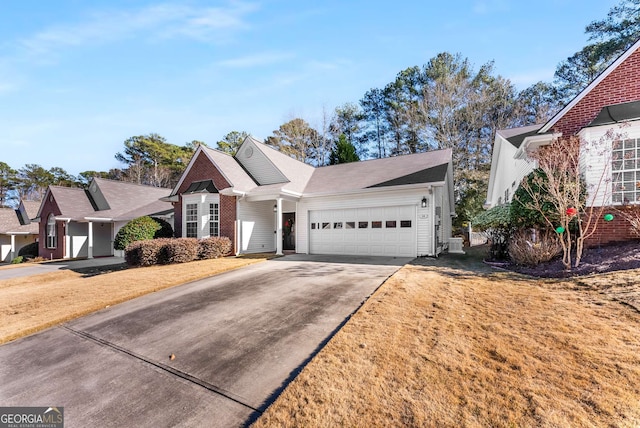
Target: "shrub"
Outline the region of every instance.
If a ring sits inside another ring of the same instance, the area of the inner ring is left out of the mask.
[[[232,245],[231,240],[227,237],[212,237],[208,238],[205,238],[199,241],[198,256],[199,259],[212,259],[224,256],[230,253],[232,249]]]
[[[173,231],[169,223],[160,219],[147,216],[143,216],[130,221],[117,232],[114,242],[114,248],[117,250],[124,250],[130,244],[136,241],[147,240],[161,238],[169,238],[173,236]]]
[[[151,266],[162,262],[162,254],[161,256],[162,249],[168,239],[157,239],[155,240],[147,240],[134,242],[128,245],[125,250],[125,261],[132,266]]]
[[[160,239],[163,243],[161,250],[160,258],[159,262],[165,264],[189,262],[198,259],[199,245],[197,238],[177,238],[175,239]]]
[[[486,232],[490,241],[489,258],[493,260],[503,260],[508,258],[508,242],[513,229],[510,220],[510,207],[508,203],[504,205],[496,206],[477,215],[471,222],[475,230]]]
[[[160,227],[155,233],[153,237],[154,239],[163,238],[174,238],[174,232],[172,227],[170,223],[163,219],[158,218],[154,217],[151,217]]]
[[[18,252],[18,256],[23,256],[26,258],[33,258],[38,257],[39,250],[37,241],[32,243],[28,244],[21,248]]]
[[[562,247],[557,235],[554,231],[547,230],[541,231],[530,229],[528,230],[522,229],[514,233],[509,242],[508,250],[511,260],[516,264],[528,266],[535,266],[541,263],[549,261],[559,255],[562,251]]]
[[[25,261],[23,257],[24,256],[17,256],[10,262],[13,264],[19,264],[24,262]]]

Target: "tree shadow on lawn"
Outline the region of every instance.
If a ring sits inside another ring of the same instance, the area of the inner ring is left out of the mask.
[[[459,254],[445,253],[436,258],[432,257],[419,257],[412,261],[409,265],[418,266],[423,266],[439,268],[446,268],[464,272],[464,274],[488,274],[496,272],[493,268],[485,263],[484,260],[488,253],[488,245],[481,245],[483,246],[468,247],[464,249],[465,254]]]

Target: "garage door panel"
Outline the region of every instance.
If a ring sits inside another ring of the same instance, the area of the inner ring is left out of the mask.
[[[322,254],[388,255],[395,256],[416,256],[416,206],[400,206],[398,207],[375,207],[352,209],[318,210],[309,212],[310,225],[309,236],[311,253]]]

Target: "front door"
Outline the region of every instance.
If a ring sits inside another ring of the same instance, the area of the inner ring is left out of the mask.
[[[282,223],[283,227],[283,250],[295,250],[295,211],[290,213],[283,213]]]

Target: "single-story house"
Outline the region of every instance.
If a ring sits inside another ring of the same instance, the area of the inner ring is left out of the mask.
[[[176,186],[165,200],[172,202],[175,209],[175,236],[190,237],[226,236],[232,239],[235,253],[275,252],[280,255],[286,250],[307,254],[381,255],[411,257],[436,255],[447,249],[451,232],[451,219],[454,215],[452,156],[451,150],[443,150],[315,168],[281,153],[250,136],[246,138],[234,156],[202,146],[198,148]]]
[[[114,250],[113,243],[118,230],[132,219],[147,215],[162,218],[172,224],[173,208],[169,203],[159,200],[171,190],[125,182],[93,178],[87,189],[52,186],[48,188],[37,215],[39,223],[39,255],[48,259],[106,257],[104,256],[122,255]]]
[[[29,220],[36,216],[40,203],[35,201],[21,201],[18,210],[7,207],[0,208],[0,262],[9,262],[18,256],[20,249],[29,244],[36,242],[38,235],[38,224]]]
[[[527,155],[537,148],[550,143],[560,137],[577,136],[597,147],[581,152],[580,164],[585,175],[588,190],[594,189],[602,177],[608,187],[606,192],[590,195],[589,200],[593,206],[617,208],[624,205],[630,210],[636,209],[640,203],[640,39],[618,58],[570,102],[546,123],[542,124],[497,131],[494,143],[489,183],[485,209],[510,202],[522,179],[536,168],[536,163]],[[614,221],[604,222],[601,218],[598,232],[590,244],[597,244],[634,238],[631,229],[622,216],[616,216]],[[622,135],[622,141],[607,142],[603,137],[611,130]]]

